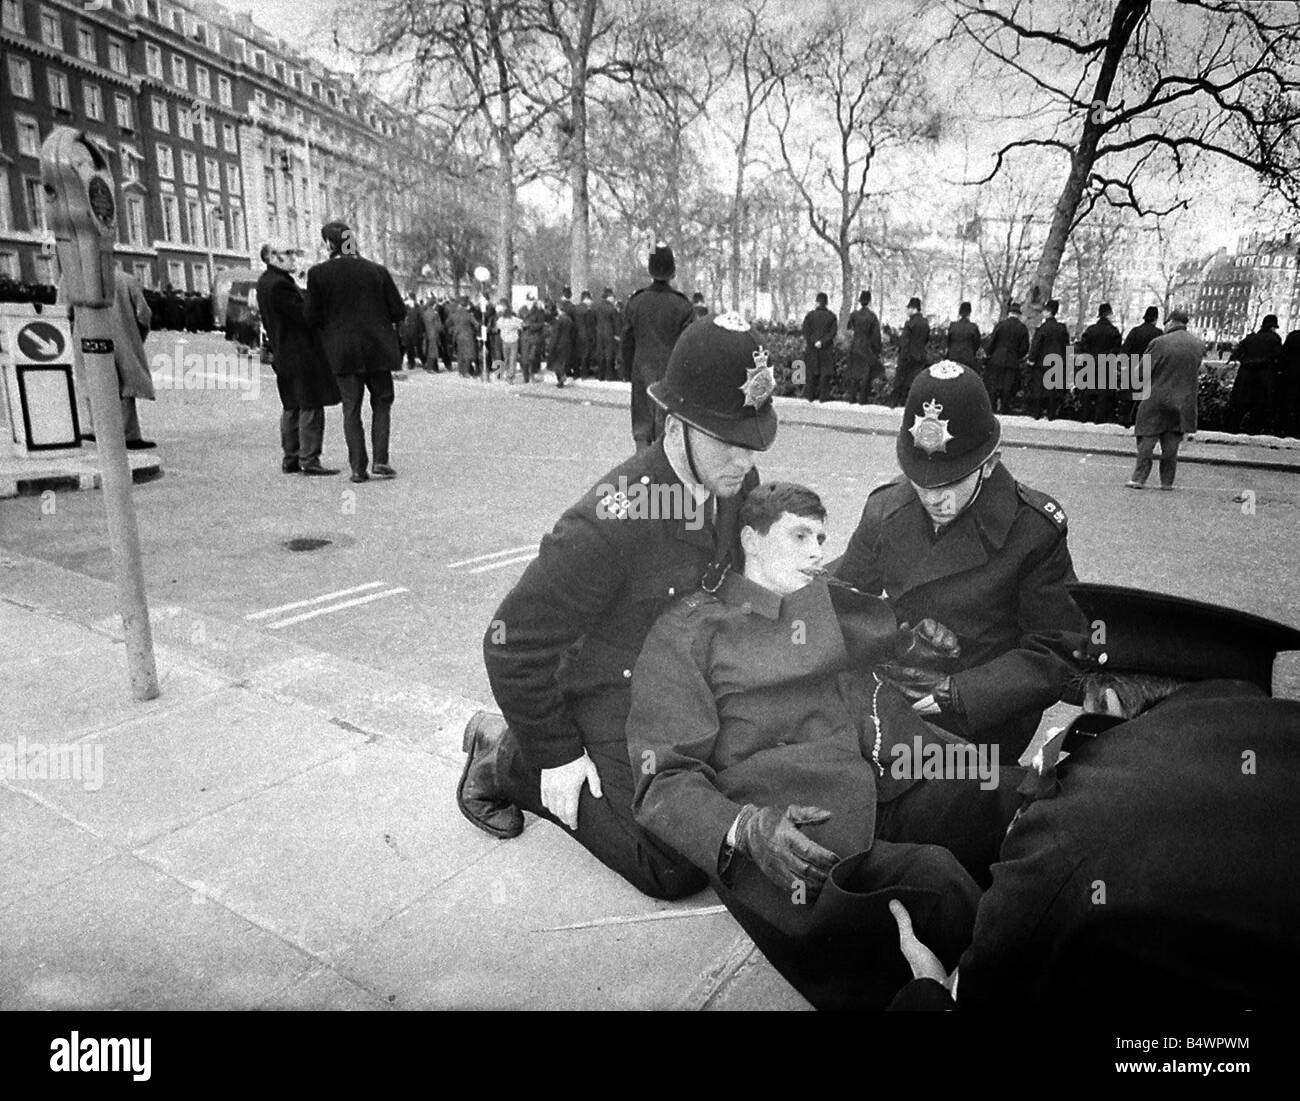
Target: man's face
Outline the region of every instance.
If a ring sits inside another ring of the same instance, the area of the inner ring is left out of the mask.
[[[683,430],[688,433],[696,472],[705,488],[720,498],[729,498],[739,493],[746,476],[755,464],[755,451],[720,441],[684,424]]]
[[[268,255],[268,262],[274,267],[287,272],[292,272],[296,270],[297,262],[296,252],[289,250],[271,249]]]
[[[957,518],[972,501],[979,485],[981,473],[987,476],[989,471],[987,463],[984,468],[978,469],[959,481],[933,488],[925,488],[912,481],[912,487],[933,523],[939,526],[947,525]]]
[[[815,517],[807,517],[784,512],[771,526],[765,535],[747,526],[742,532],[742,542],[746,554],[744,576],[780,595],[787,595],[804,587],[819,573],[823,559],[826,534],[824,521]]]

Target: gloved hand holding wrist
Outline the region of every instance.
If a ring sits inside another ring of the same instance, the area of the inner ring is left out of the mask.
[[[806,885],[808,902],[815,901],[830,871],[839,858],[834,852],[819,845],[801,831],[800,827],[825,822],[831,818],[831,812],[813,806],[763,807],[747,803],[736,820],[736,848],[755,862],[766,877],[783,890],[790,890],[798,881]]]

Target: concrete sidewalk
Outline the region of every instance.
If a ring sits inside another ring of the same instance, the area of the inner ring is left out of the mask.
[[[531,818],[522,838],[497,843],[465,822],[454,804],[463,723],[480,704],[321,653],[249,627],[167,606],[152,609],[162,696],[145,704],[130,701],[111,585],[28,558],[0,553],[0,669],[6,688],[0,710],[0,829],[11,842],[8,873],[0,884],[0,1009],[217,1008],[806,1008],[806,1004],[767,964],[710,892],[678,904],[657,902],[639,894],[549,824]]]
[[[1001,417],[1004,449],[1017,447],[1083,454],[1113,454],[1136,458],[1133,432],[1118,425],[1096,425],[1067,420],[1036,420],[1027,416],[1007,415]],[[1179,463],[1237,466],[1258,469],[1300,472],[1300,439],[1198,431],[1184,441],[1179,452]],[[897,435],[903,411],[879,405],[856,406],[842,401],[814,403],[795,397],[778,397],[774,400],[782,426],[799,426],[893,438]],[[628,384],[585,379],[568,382],[562,390],[549,380],[525,388],[521,383],[509,389],[524,398],[596,404],[627,409]],[[466,385],[484,385],[476,380],[460,380]]]

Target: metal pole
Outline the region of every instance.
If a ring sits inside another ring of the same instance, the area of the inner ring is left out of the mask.
[[[64,289],[74,308],[73,338],[80,341],[96,435],[111,549],[133,698],[144,701],[159,695],[136,519],[132,499],[132,477],[126,451],[119,385],[114,353],[115,276],[112,265],[112,251],[116,233],[114,184],[104,152],[89,138],[67,127],[56,127],[41,148],[42,178]]]

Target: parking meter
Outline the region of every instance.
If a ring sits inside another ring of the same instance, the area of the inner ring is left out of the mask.
[[[105,154],[84,134],[67,127],[56,127],[41,147],[41,175],[49,224],[54,234],[62,285],[74,310],[73,341],[79,343],[89,390],[132,693],[137,700],[154,699],[159,691],[145,591],[138,532],[132,498],[132,476],[125,444],[119,380],[114,355],[115,276],[112,256],[117,227],[114,182]]]
[[[69,127],[57,127],[42,145],[41,176],[47,203],[47,220],[53,233],[64,287],[70,304],[79,307],[106,307],[114,300],[113,251],[116,234],[116,206],[113,180],[106,157],[95,143]]]

